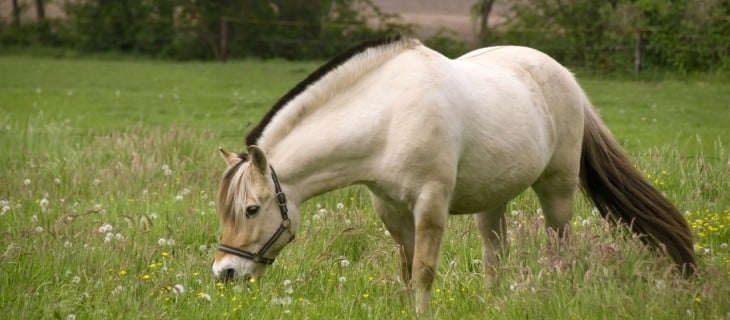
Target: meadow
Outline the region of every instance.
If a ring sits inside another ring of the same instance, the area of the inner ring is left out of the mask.
[[[299,62],[246,60],[227,63],[179,63],[139,60],[59,59],[7,55],[0,57],[0,310],[4,319],[184,319],[243,318],[266,319],[414,319],[408,294],[399,279],[394,244],[372,210],[366,190],[354,186],[310,200],[302,208],[303,224],[293,242],[264,276],[244,283],[216,283],[210,272],[220,230],[214,204],[218,180],[225,166],[216,152],[218,146],[242,152],[244,135],[280,96],[318,66],[317,62]],[[438,277],[434,286],[433,317],[443,319],[730,319],[730,84],[713,76],[648,81],[579,76],[579,80],[613,132],[651,182],[675,203],[694,229],[700,271],[686,280],[671,271],[669,260],[642,246],[627,233],[611,227],[592,211],[592,205],[580,199],[573,222],[574,238],[562,247],[549,247],[536,199],[530,190],[508,204],[510,254],[500,264],[495,288],[485,289],[481,263],[481,244],[470,216],[451,216],[443,244]]]

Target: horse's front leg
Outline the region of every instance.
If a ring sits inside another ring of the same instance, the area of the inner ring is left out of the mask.
[[[386,228],[396,243],[399,257],[401,273],[401,279],[406,286],[410,286],[412,265],[413,265],[415,231],[413,215],[406,206],[390,200],[384,196],[380,196],[371,190],[371,199],[373,207],[383,222]]]
[[[420,314],[430,313],[432,292],[432,285],[436,275],[440,247],[448,216],[448,194],[440,186],[431,189],[425,188],[418,197],[413,210],[415,221],[415,247],[413,267],[413,285],[416,296],[416,312]]]

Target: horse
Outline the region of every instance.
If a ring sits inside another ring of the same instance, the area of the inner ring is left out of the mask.
[[[527,47],[501,46],[478,49],[451,60],[411,37],[395,36],[365,42],[339,55],[317,69],[278,100],[246,138],[246,151],[239,153],[218,149],[227,166],[221,180],[217,204],[223,232],[212,269],[214,277],[223,281],[260,276],[293,238],[300,223],[299,204],[317,195],[351,185],[363,185],[370,191],[372,206],[395,242],[400,260],[401,278],[414,293],[417,313],[429,312],[440,247],[448,215],[473,214],[483,245],[483,264],[489,286],[499,257],[507,246],[505,211],[508,202],[530,187],[539,199],[547,231],[563,238],[568,236],[576,191],[581,187],[605,219],[630,228],[645,243],[667,254],[683,273],[691,273],[696,265],[691,231],[684,218],[665,196],[653,187],[636,168],[609,131],[570,71],[542,52]]]

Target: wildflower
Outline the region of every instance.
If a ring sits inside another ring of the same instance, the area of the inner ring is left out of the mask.
[[[158,218],[158,217],[157,213],[154,212],[150,214],[149,217],[152,220],[154,220]]]
[[[289,295],[292,295],[294,290],[293,289],[292,287],[289,287],[285,289],[285,293]]]
[[[23,183],[26,187],[27,186],[31,184],[31,180],[26,178],[27,179],[24,179]]]
[[[76,315],[74,314],[69,314],[66,318],[66,320],[76,320]]]
[[[365,299],[367,299],[369,297],[369,293],[365,293],[361,296]]]
[[[207,250],[207,246],[203,244],[204,245],[200,245],[198,249],[200,251],[205,251]]]
[[[168,257],[169,255],[169,253],[167,252],[163,252],[160,254],[164,257]]]
[[[145,280],[149,280],[151,278],[149,274],[146,274],[142,276],[142,279]]]
[[[181,194],[177,194],[179,195],[176,195],[175,199],[176,201],[180,201],[184,198],[183,197]]]
[[[52,181],[56,184],[61,184],[61,180],[58,178],[56,178]]]
[[[124,287],[120,285],[116,287],[112,290],[112,295],[117,295],[124,291]]]
[[[281,298],[276,297],[272,299],[270,303],[276,305],[290,305],[292,302],[292,298],[288,296],[286,297],[279,297]]]
[[[44,228],[40,226],[39,226],[35,228],[35,231],[38,233],[42,233],[44,230]]]
[[[168,247],[169,246],[174,246],[176,242],[175,241],[174,239],[168,239],[166,243]]]
[[[385,230],[384,233],[384,235],[388,237],[392,235],[391,234],[388,230]]]
[[[104,241],[106,243],[110,242],[114,237],[114,233],[109,232],[109,233],[106,234]]]
[[[158,246],[162,246],[166,245],[167,241],[165,238],[162,238],[158,239],[158,243],[157,241]]]
[[[49,200],[44,197],[40,200],[39,205],[44,208],[48,206],[49,204]]]
[[[172,174],[172,172],[169,166],[170,165],[164,164],[162,165],[162,169],[165,175],[168,176]]]
[[[96,186],[100,184],[101,184],[102,181],[101,180],[97,178],[98,179],[94,179],[92,182],[92,184]]]
[[[209,203],[208,201],[208,206],[213,207],[217,206],[216,205],[215,201],[210,201]]]
[[[343,267],[344,268],[349,266],[351,262],[346,259],[342,259],[340,262],[341,267]]]
[[[74,276],[71,281],[72,283],[76,284],[80,283],[80,279],[81,280],[79,276]]]
[[[336,206],[337,209],[344,209],[344,207],[345,207],[343,203],[337,203]]]
[[[584,219],[581,223],[583,227],[586,227],[590,225],[590,221],[586,219]]]
[[[199,294],[198,292],[198,297],[203,300],[207,301],[211,301],[211,297],[210,295],[206,293],[200,292]]]
[[[122,270],[118,272],[118,275],[121,277],[125,276],[127,273],[127,271],[126,270]]]
[[[721,243],[720,246],[721,249],[728,249],[728,244],[726,243]]]
[[[5,205],[4,207],[3,205],[1,212],[0,210],[0,215],[3,215],[11,209],[9,205]]]
[[[286,287],[292,286],[290,285],[292,284],[291,280],[287,279],[283,281],[283,285]]]
[[[321,215],[325,215],[327,212],[327,210],[325,209],[321,209],[317,212]]]
[[[106,223],[102,225],[98,230],[99,233],[106,233],[112,231],[113,229],[112,225],[108,223]]]
[[[64,243],[64,247],[66,248],[70,248],[74,245],[69,241],[65,241]]]
[[[115,239],[118,240],[122,240],[123,238],[122,234],[118,233],[115,234]]]
[[[338,279],[339,282],[341,283],[345,283],[346,281],[347,280],[345,276],[340,276]]]
[[[181,295],[183,294],[185,290],[182,284],[177,284],[172,287],[172,291],[176,294]]]
[[[255,283],[256,281],[257,280],[253,277],[252,277],[247,281],[250,283]]]

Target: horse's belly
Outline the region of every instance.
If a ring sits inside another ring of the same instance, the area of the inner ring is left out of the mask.
[[[538,179],[544,168],[545,161],[535,161],[536,159],[515,159],[511,163],[481,163],[483,169],[475,168],[460,173],[457,179],[449,211],[454,214],[479,212],[502,206],[528,188]],[[480,164],[473,164],[474,168]]]

